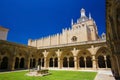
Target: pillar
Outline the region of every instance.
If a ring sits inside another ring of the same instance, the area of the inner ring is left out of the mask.
[[[43,58],[41,58],[40,63],[41,61],[40,66],[42,67]]]
[[[55,67],[55,63],[54,62],[55,62],[55,58],[53,58],[53,68]]]
[[[67,61],[68,67],[69,69],[69,57],[67,57]]]
[[[37,61],[40,59],[36,59],[36,63],[35,66],[37,67],[39,62]]]
[[[56,52],[58,59],[58,68],[61,69],[62,65],[63,65],[60,57],[62,53],[62,50],[61,52],[59,48]]]
[[[97,67],[95,56],[96,55],[92,55],[92,65],[93,69],[96,69]]]
[[[30,60],[29,56],[26,60],[25,65],[27,66],[25,66],[28,70],[30,67]]]
[[[1,68],[1,64],[2,60],[0,56],[0,70]]]
[[[78,68],[77,64],[78,64],[77,60],[77,56],[74,56],[74,67],[77,71]]]
[[[61,60],[59,56],[58,59],[58,68],[61,69]]]
[[[13,57],[11,63],[11,69],[9,70],[14,70],[15,62],[15,57]]]
[[[18,70],[20,68],[20,64],[21,58],[19,58],[18,65]]]
[[[86,57],[84,57],[85,67],[86,69],[87,66],[86,61]]]
[[[76,48],[72,48],[74,49],[70,52],[72,52],[74,56],[74,68],[77,69],[78,69],[78,63],[79,61],[77,59],[77,55],[80,50],[77,50]]]
[[[106,68],[107,68],[107,64],[106,55],[104,55],[105,67]]]
[[[120,61],[119,57],[120,58],[118,54],[116,57],[117,65],[115,66],[118,66],[118,74],[120,78],[120,64],[119,59]]]
[[[47,57],[45,57],[44,60],[44,67],[47,68],[48,68],[47,62],[48,64],[47,59]]]

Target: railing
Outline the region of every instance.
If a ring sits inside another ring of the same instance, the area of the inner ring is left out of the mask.
[[[44,49],[49,48],[62,47],[72,46],[81,45],[92,44],[99,43],[103,43],[107,41],[105,40],[101,40],[103,39],[99,40],[89,41],[80,42],[70,43],[64,44],[54,45],[46,46],[38,47],[38,49]]]

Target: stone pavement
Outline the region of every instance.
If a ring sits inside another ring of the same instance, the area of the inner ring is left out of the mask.
[[[115,80],[112,74],[111,70],[100,70],[96,71],[98,72],[94,80]]]

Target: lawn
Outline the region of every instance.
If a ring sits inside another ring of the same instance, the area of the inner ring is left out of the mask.
[[[97,73],[95,72],[88,72],[74,71],[56,71],[52,70],[48,72],[52,73],[51,74],[46,76],[40,77],[36,77],[26,76],[27,71],[16,72],[4,73],[0,74],[0,80],[94,80],[95,77]]]

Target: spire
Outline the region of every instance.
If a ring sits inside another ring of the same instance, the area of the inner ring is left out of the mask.
[[[85,17],[86,16],[85,13],[85,9],[82,8],[81,11],[81,17]]]
[[[91,17],[91,13],[89,13],[89,19],[93,19]]]
[[[73,19],[71,19],[71,27],[73,24]]]

